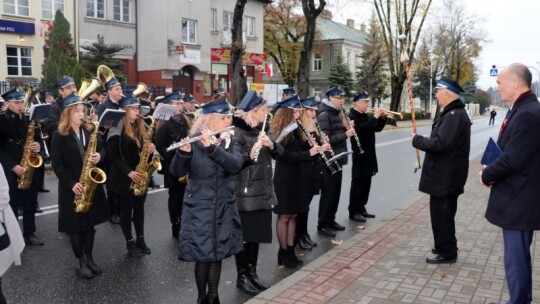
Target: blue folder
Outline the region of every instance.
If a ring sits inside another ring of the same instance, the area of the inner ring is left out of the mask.
[[[502,151],[500,148],[491,137],[490,137],[488,142],[481,160],[481,164],[486,166],[489,165],[502,155]]]

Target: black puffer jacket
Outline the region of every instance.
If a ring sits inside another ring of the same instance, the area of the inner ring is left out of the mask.
[[[167,152],[166,150],[173,142],[178,142],[183,138],[187,137],[189,128],[183,115],[182,118],[177,121],[171,117],[168,121],[164,122],[156,131],[154,139],[155,141],[156,149],[162,157],[162,164],[165,188],[170,188],[175,186],[178,182],[178,177],[172,176],[169,168],[176,151],[174,150]]]
[[[264,147],[260,150],[257,162],[252,161],[249,156],[253,145],[257,142],[261,125],[257,128],[253,128],[247,124],[244,120],[235,117],[234,121],[235,129],[235,136],[241,149],[241,152],[244,159],[244,167],[241,172],[233,177],[236,185],[236,190],[237,204],[239,211],[271,210],[277,204],[277,200],[274,189],[272,177],[273,176],[272,163],[272,158],[275,158],[283,154],[283,147],[279,144],[275,143],[273,136],[269,133],[268,135],[274,143],[274,151]]]
[[[321,105],[317,119],[317,121],[320,127],[322,132],[328,136],[333,150],[336,155],[342,152],[347,151],[347,141],[346,128],[345,128],[340,110],[339,110],[328,105],[326,101]],[[343,157],[339,161],[340,165],[345,165],[349,162],[347,157]]]
[[[467,178],[469,165],[470,139],[470,132],[471,124],[468,116],[464,108],[465,106],[462,101],[458,99],[448,104],[444,110],[434,122],[430,138],[419,136],[415,136],[412,143],[414,147],[426,152],[419,186],[419,190],[425,193],[439,197],[458,196],[464,192],[464,186]]]

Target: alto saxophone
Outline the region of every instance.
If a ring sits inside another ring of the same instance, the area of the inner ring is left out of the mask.
[[[23,149],[23,153],[20,164],[25,170],[25,171],[22,175],[18,176],[17,185],[18,189],[25,190],[30,188],[32,180],[34,169],[39,167],[43,164],[43,160],[40,154],[30,151],[30,144],[34,142],[35,130],[35,121],[31,121],[29,125],[25,142]]]
[[[103,184],[107,178],[106,174],[102,169],[98,168],[90,161],[90,157],[96,152],[97,146],[97,136],[99,132],[99,126],[97,122],[90,122],[82,120],[86,123],[93,124],[94,128],[87,146],[80,177],[79,182],[83,186],[83,190],[80,195],[76,195],[74,200],[76,213],[87,213],[92,205],[95,192],[98,184]]]
[[[135,196],[142,196],[146,194],[152,173],[156,170],[161,170],[162,165],[158,157],[153,156],[151,161],[148,162],[149,155],[148,148],[151,143],[153,131],[155,126],[155,120],[151,117],[146,117],[152,120],[148,128],[147,133],[145,137],[142,149],[139,162],[135,170],[143,176],[138,182],[132,181],[130,187],[130,188]]]

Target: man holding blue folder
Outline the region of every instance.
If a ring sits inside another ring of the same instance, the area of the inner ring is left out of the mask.
[[[537,97],[531,90],[532,74],[526,65],[515,63],[502,70],[497,79],[497,90],[502,100],[510,103],[511,107],[502,124],[497,142],[502,152],[500,156],[481,171],[481,183],[490,186],[491,191],[486,212],[486,219],[491,223],[502,228],[504,243],[504,258],[506,277],[510,295],[509,303],[532,303],[532,272],[530,248],[535,230],[540,230],[540,105]]]

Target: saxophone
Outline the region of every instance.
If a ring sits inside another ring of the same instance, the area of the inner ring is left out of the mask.
[[[75,213],[86,213],[89,211],[92,204],[96,188],[98,184],[103,184],[107,178],[106,173],[101,169],[96,167],[90,160],[91,155],[95,153],[97,148],[97,136],[99,132],[99,127],[98,122],[93,122],[85,121],[83,122],[93,124],[94,128],[87,146],[80,177],[79,182],[83,186],[83,190],[81,194],[75,196],[74,204],[75,204]]]
[[[29,189],[31,185],[34,169],[42,166],[43,162],[42,156],[30,150],[30,144],[34,142],[35,130],[36,121],[32,121],[29,125],[25,142],[23,149],[23,153],[20,164],[25,170],[25,173],[19,176],[18,177],[17,185],[18,189],[25,190]]]
[[[130,188],[135,196],[142,196],[146,194],[152,173],[156,170],[161,170],[162,166],[160,161],[158,157],[153,156],[151,161],[148,162],[149,155],[148,148],[152,140],[152,136],[156,121],[151,117],[146,117],[151,120],[151,122],[148,128],[140,155],[140,160],[135,170],[143,176],[138,182],[132,181],[130,187]]]

